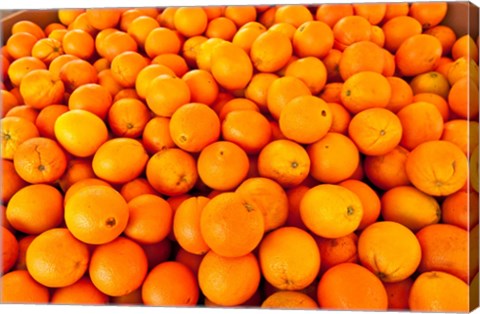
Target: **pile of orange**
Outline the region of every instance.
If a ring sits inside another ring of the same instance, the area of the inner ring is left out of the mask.
[[[456,33],[451,27],[442,24],[449,8],[446,2],[403,3],[95,9],[59,9],[57,21],[43,27],[28,20],[16,21],[2,47],[1,115],[2,159],[2,270],[0,302],[5,303],[129,304],[160,306],[245,306],[271,308],[311,308],[360,310],[469,311],[469,291],[478,285],[478,38]]]

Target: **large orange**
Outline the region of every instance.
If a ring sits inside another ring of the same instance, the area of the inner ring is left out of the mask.
[[[426,34],[418,34],[410,37],[403,41],[396,52],[395,57],[396,65],[401,75],[406,76],[413,76],[433,70],[436,67],[437,63],[442,55],[442,46],[439,40],[434,36]]]
[[[119,192],[108,186],[92,185],[80,189],[71,195],[65,202],[65,212],[64,214],[66,226],[75,237],[86,243],[93,244],[101,244],[109,242],[118,237],[125,229],[127,225],[129,214],[129,210],[126,202]]]

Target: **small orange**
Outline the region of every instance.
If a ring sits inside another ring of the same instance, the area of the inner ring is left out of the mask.
[[[142,137],[142,142],[144,146],[148,153],[153,154],[159,151],[167,148],[171,148],[175,147],[175,144],[171,138],[169,127],[169,123],[170,119],[165,117],[155,117],[150,119],[144,127]]]
[[[261,72],[276,72],[285,66],[292,55],[293,50],[291,41],[287,36],[281,33],[273,31],[266,31],[258,36],[253,42],[250,51],[250,57],[255,68]]]
[[[7,204],[13,195],[22,188],[26,186],[27,184],[16,172],[12,161],[2,158],[2,184],[1,199],[2,203]],[[6,218],[1,222],[6,224]]]
[[[154,189],[160,193],[170,196],[176,196],[184,194],[191,190],[194,186],[198,178],[198,174],[194,157],[188,153],[178,148],[168,148],[159,151],[149,158],[145,171],[147,179]]]
[[[87,270],[88,264],[90,259],[88,246],[74,237],[68,229],[64,228],[52,228],[38,235],[29,245],[26,254],[26,265],[29,272],[34,279],[41,284],[48,287],[64,287],[73,284],[83,276]],[[54,247],[51,243],[55,243]]]
[[[98,290],[109,296],[120,296],[125,295],[141,287],[142,284],[147,274],[148,267],[146,254],[141,246],[135,242],[124,237],[120,236],[110,242],[96,246],[93,251],[91,257],[88,271],[92,282]],[[119,261],[118,256],[129,256]]]
[[[62,43],[63,50],[68,54],[74,55],[82,59],[88,60],[92,57],[95,51],[95,42],[93,37],[87,32],[83,30],[79,29],[75,29],[67,31],[67,32],[63,38]]]
[[[319,249],[321,258],[321,274],[324,274],[328,270],[334,266],[344,263],[357,263],[358,261],[357,247],[358,237],[356,233],[351,233],[345,236],[336,238],[327,238],[315,236],[315,240]]]
[[[120,192],[124,199],[128,202],[134,198],[141,195],[149,194],[158,195],[154,189],[146,179],[142,177],[139,177],[122,185]]]
[[[2,286],[2,290],[0,296],[1,303],[18,303],[23,304],[28,303],[37,304],[48,303],[50,299],[49,289],[32,278],[32,277],[27,270],[16,270],[5,274],[0,277],[0,285]]]
[[[158,116],[171,117],[178,108],[190,102],[191,98],[190,90],[187,83],[180,78],[167,75],[160,75],[153,79],[149,85],[146,92],[146,102],[149,108]]]
[[[159,242],[166,238],[170,231],[173,218],[172,210],[170,206],[165,200],[158,196],[149,194],[145,194],[134,198],[128,202],[129,214],[128,222],[124,231],[124,234],[131,239],[137,242],[150,244]]]
[[[134,87],[138,74],[142,69],[148,65],[148,62],[144,56],[137,52],[131,51],[126,51],[117,55],[112,59],[110,67],[114,78],[125,88]]]
[[[149,157],[140,141],[128,138],[114,138],[103,143],[96,151],[93,156],[92,165],[95,174],[100,178],[112,183],[125,183],[139,176],[144,170]]]
[[[207,28],[208,22],[208,18],[206,13],[202,7],[179,7],[175,12],[173,17],[173,21],[175,29],[179,31],[180,33],[186,37],[190,37],[200,35],[204,33]]]
[[[302,220],[309,230],[318,235],[327,238],[336,238],[348,235],[357,229],[361,221],[363,214],[363,206],[360,199],[355,193],[344,187],[336,185],[326,184],[321,184],[311,188],[306,192],[300,204],[300,212]],[[319,202],[323,206],[318,206]]]
[[[118,237],[124,230],[127,224],[129,212],[128,207],[126,202],[119,192],[108,186],[90,185],[90,186],[81,188],[71,195],[65,202],[65,222],[67,227],[75,237],[86,243],[93,244],[100,244],[109,242]]]
[[[199,152],[212,143],[218,140],[220,133],[220,121],[215,111],[206,105],[201,103],[189,103],[177,109],[173,114],[170,120],[169,129],[170,127],[170,134],[174,143],[180,148],[190,153]]]
[[[322,58],[326,56],[330,49],[332,49],[334,42],[334,33],[328,25],[320,21],[307,21],[299,26],[293,37],[293,47],[294,51],[298,57],[304,57],[313,56],[318,58]]]
[[[237,31],[237,27],[233,21],[225,17],[220,16],[209,21],[205,33],[206,37],[211,38],[220,38],[228,41],[232,40]]]
[[[187,266],[175,261],[166,261],[155,266],[147,275],[141,287],[141,294],[142,300],[145,305],[156,306],[193,306],[197,304],[199,297],[199,289],[197,281],[193,273]]]
[[[278,120],[280,116],[282,110],[288,102],[298,96],[307,95],[311,95],[311,92],[307,85],[300,79],[293,76],[285,76],[277,78],[271,82],[267,91],[267,96],[266,101],[267,107],[270,113],[274,118]]]
[[[325,85],[327,81],[327,69],[324,63],[319,59],[315,57],[307,57],[298,59],[288,64],[285,71],[285,76],[291,76],[296,77],[303,81],[308,87],[313,95],[317,94],[322,90]]]
[[[311,162],[310,175],[321,183],[337,183],[351,177],[358,167],[360,160],[360,154],[354,142],[348,137],[340,133],[328,132],[323,138],[316,142],[307,146],[307,152]]]
[[[244,180],[247,175],[249,167],[249,160],[245,151],[239,145],[226,141],[218,141],[208,145],[201,151],[197,161],[198,174],[201,180],[210,188],[223,191],[231,190],[235,188]],[[231,165],[236,165],[232,169]]]
[[[37,69],[25,74],[22,79],[20,85],[20,92],[25,104],[37,109],[41,109],[49,105],[62,102],[65,90],[63,82],[57,79],[54,79],[52,74],[48,70],[42,69]]]
[[[217,254],[213,251],[209,251],[204,257],[200,265],[198,273],[198,282],[202,293],[210,300],[216,304],[226,306],[234,306],[239,305],[249,300],[255,293],[258,290],[261,278],[261,274],[259,264],[255,255],[251,253],[238,257],[223,257]]]
[[[280,114],[279,121],[279,126],[281,131],[285,136],[287,138],[302,144],[310,144],[319,140],[325,136],[330,129],[332,124],[332,114],[327,103],[320,98],[314,96],[306,95],[296,97],[291,100],[285,105]]]
[[[219,91],[218,85],[213,77],[211,73],[205,70],[198,69],[194,69],[189,71],[182,76],[182,78],[187,84],[190,90],[191,94],[191,102],[195,102],[202,103],[208,105],[212,105],[217,98]]]
[[[293,141],[285,139],[279,139],[269,143],[260,151],[257,162],[259,174],[263,177],[272,179],[285,188],[292,187],[297,185],[308,177],[310,169],[310,159],[304,147]]]
[[[264,233],[264,221],[262,212],[260,205],[240,194],[235,192],[223,192],[214,197],[203,207],[200,218],[200,231],[203,238],[208,247],[214,252],[223,257],[241,257],[253,251],[261,241]]]
[[[180,40],[177,36],[174,31],[165,27],[158,27],[149,32],[146,38],[144,45],[144,49],[148,57],[153,58],[159,55],[166,53],[178,53],[181,48],[181,44]],[[162,42],[166,44],[163,45],[158,45],[158,42]]]
[[[382,108],[370,108],[362,111],[353,116],[348,128],[349,136],[357,146],[360,152],[366,155],[382,155],[387,153],[394,149],[401,141],[403,128],[400,119],[393,113],[389,110]]]
[[[56,120],[61,115],[69,110],[68,106],[57,104],[59,105],[54,104],[46,107],[41,110],[38,115],[35,121],[35,125],[36,125],[40,135],[48,138],[55,139],[54,127]]]

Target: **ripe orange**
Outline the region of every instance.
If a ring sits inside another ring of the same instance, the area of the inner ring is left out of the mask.
[[[64,287],[73,284],[83,276],[87,270],[88,264],[90,260],[88,246],[74,237],[68,229],[64,228],[52,228],[38,235],[29,245],[26,254],[26,266],[31,276],[39,283],[47,287]]]
[[[409,15],[419,21],[422,25],[422,29],[429,29],[439,24],[444,18],[447,12],[447,2],[437,2],[435,3],[418,3],[410,5]]]
[[[208,247],[217,254],[227,257],[239,257],[252,252],[260,242],[264,233],[264,222],[263,215],[260,205],[238,193],[232,192],[224,192],[212,198],[203,208],[200,218],[200,230],[203,238]],[[245,233],[246,229],[249,232]]]
[[[285,188],[292,187],[297,185],[307,178],[309,174],[311,161],[304,147],[293,141],[285,139],[281,139],[279,140],[275,140],[269,143],[260,151],[257,162],[259,174],[263,177],[275,180],[278,183]]]
[[[202,293],[210,300],[218,305],[227,306],[234,306],[242,304],[251,298],[255,293],[260,285],[261,275],[259,264],[255,255],[251,253],[238,257],[224,257],[217,254],[213,251],[209,251],[204,257],[200,265],[198,273],[198,282]]]
[[[426,34],[418,34],[410,37],[403,41],[396,52],[395,57],[396,65],[401,75],[406,76],[414,76],[425,72],[432,71],[436,66],[442,54],[442,46],[440,41],[434,36]]]
[[[54,78],[52,74],[48,70],[42,69],[36,69],[38,70],[33,70],[24,75],[20,84],[20,93],[25,104],[37,109],[41,109],[49,105],[63,102],[62,101],[64,96],[64,85],[62,81]]]
[[[127,203],[129,209],[128,222],[123,233],[131,239],[139,243],[146,244],[156,243],[165,239],[170,232],[172,227],[173,215],[171,207],[165,200],[158,196],[150,194],[146,194],[135,197]]]
[[[134,87],[139,72],[145,67],[149,64],[145,57],[139,53],[134,51],[125,51],[115,56],[111,61],[110,69],[111,69],[113,77],[120,83],[120,85],[126,88],[130,87]]]
[[[356,233],[351,233],[345,236],[336,238],[327,238],[315,236],[315,240],[319,249],[320,254],[321,258],[321,266],[320,273],[323,274],[329,269],[336,265],[349,262],[354,263],[358,263],[357,245],[358,241],[358,237]]]
[[[83,242],[91,244],[101,244],[109,242],[115,239],[125,230],[128,220],[129,214],[129,210],[126,202],[119,192],[108,186],[90,185],[91,186],[81,188],[71,195],[65,202],[65,214],[64,214],[66,226],[75,237]]]
[[[147,274],[147,258],[144,251],[140,245],[135,242],[124,237],[120,236],[112,241],[96,246],[92,253],[89,266],[89,275],[95,287],[103,293],[109,296],[123,296],[141,287]],[[119,259],[118,256],[127,256],[129,258]]]
[[[298,96],[307,95],[311,95],[311,92],[307,85],[300,79],[293,76],[283,76],[285,77],[280,77],[273,80],[267,90],[267,96],[266,101],[267,107],[270,113],[274,118],[278,120],[280,116],[282,110],[288,102]]]
[[[383,73],[385,66],[384,50],[374,43],[370,41],[359,41],[348,46],[343,52],[338,64],[338,71],[344,82],[346,80],[354,74],[364,71],[370,71],[378,73]]]
[[[253,42],[250,51],[250,57],[255,68],[261,72],[276,72],[286,65],[292,55],[293,50],[291,41],[287,36],[279,32],[271,31],[266,31],[258,36]]]
[[[261,306],[262,308],[279,309],[316,309],[319,307],[314,300],[307,295],[301,292],[293,291],[278,291],[269,296],[262,302]]]
[[[208,17],[206,13],[202,7],[179,7],[175,12],[173,18],[174,28],[186,37],[190,37],[200,35],[204,33],[207,28],[208,22]]]
[[[380,280],[371,272],[366,268],[357,264],[347,262],[332,267],[322,276],[319,282],[317,291],[318,303],[321,308],[337,310],[367,310],[371,311],[375,310],[386,311],[388,307],[388,299],[386,291]]]
[[[118,136],[132,138],[137,138],[141,136],[147,123],[150,121],[151,113],[143,102],[137,99],[127,98],[115,101],[109,109],[108,116],[108,125],[113,133]]]
[[[191,93],[188,84],[180,78],[167,75],[160,75],[153,79],[149,85],[146,92],[146,103],[153,113],[159,116],[171,117],[178,108],[190,102],[191,98]]]
[[[27,270],[17,270],[4,274],[0,279],[0,285],[2,286],[2,290],[0,296],[1,303],[32,303],[37,304],[48,303],[50,299],[49,289],[39,283],[34,279],[32,277]]]
[[[69,305],[78,304],[107,304],[109,300],[108,296],[101,292],[94,286],[89,277],[86,276],[81,278],[77,281],[71,285],[55,289],[52,293],[51,300],[51,304],[65,304]]]
[[[35,124],[22,117],[17,117],[9,116],[1,119],[2,125],[1,124],[2,140],[2,159],[12,160],[20,144],[29,139],[39,136],[39,131]]]
[[[478,211],[472,209],[478,208],[479,197],[477,192],[458,191],[446,197],[441,204],[441,209],[442,221],[445,223],[454,225],[467,230],[473,229],[478,223]]]
[[[152,306],[192,306],[196,305],[199,298],[199,289],[197,281],[193,273],[187,266],[175,261],[168,261],[159,264],[149,271],[141,287],[141,296],[144,304]]]
[[[324,58],[333,46],[334,42],[334,33],[330,27],[326,23],[319,21],[307,21],[298,26],[293,38],[293,49],[297,56],[301,58],[311,56],[319,58]]]

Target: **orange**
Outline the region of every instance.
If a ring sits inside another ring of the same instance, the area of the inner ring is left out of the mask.
[[[12,161],[2,158],[2,183],[1,200],[3,204],[7,204],[11,197],[22,188],[26,186],[27,184],[16,172]],[[6,218],[3,222],[1,223],[5,223]]]
[[[386,4],[378,3],[380,4],[366,3],[353,3],[354,14],[357,16],[361,16],[367,19],[372,25],[376,25],[380,23],[383,19],[385,15],[386,9]]]
[[[9,272],[17,262],[19,255],[19,244],[16,238],[12,232],[6,228],[2,226],[1,228],[2,242],[2,274]]]
[[[120,19],[122,13],[119,9],[107,8],[92,8],[90,9],[86,9],[86,18],[89,24],[96,29],[101,30],[117,26]]]
[[[349,179],[341,182],[339,185],[348,189],[355,193],[359,197],[362,204],[363,210],[363,215],[358,229],[362,230],[369,225],[375,222],[378,218],[380,214],[381,204],[380,199],[375,190],[367,184],[359,180],[355,179]]]
[[[292,187],[297,185],[307,178],[310,170],[310,159],[304,147],[293,141],[285,139],[281,139],[279,140],[275,140],[267,144],[260,152],[258,158],[258,168],[259,174],[263,177],[271,179],[275,181],[285,188]]]
[[[358,149],[352,140],[343,134],[338,133],[328,132],[323,138],[316,142],[307,146],[307,152],[311,162],[310,175],[315,179],[323,183],[337,183],[347,179],[354,174],[359,164],[360,156]]]
[[[26,254],[26,265],[30,274],[36,281],[45,286],[50,287],[64,287],[73,284],[83,276],[87,270],[89,259],[88,245],[78,240],[65,228],[52,228],[38,235],[29,245]]]
[[[125,98],[114,102],[110,108],[108,114],[108,124],[111,130],[115,135],[130,138],[138,138],[142,134],[147,123],[150,121],[151,113],[143,102],[137,99]]]
[[[292,76],[283,76],[275,79],[270,85],[267,91],[267,97],[266,101],[267,107],[270,113],[274,118],[278,120],[280,116],[282,110],[288,102],[298,96],[307,95],[311,95],[311,92],[307,85],[300,79]]]
[[[460,58],[460,57],[464,57],[468,59],[471,59],[477,63],[479,59],[478,56],[478,48],[477,44],[473,40],[473,39],[470,35],[466,34],[458,38],[454,43],[451,51],[453,59],[456,60]]]
[[[98,83],[98,75],[93,65],[86,61],[82,59],[76,59],[67,62],[61,67],[60,72],[60,79],[64,86],[66,91],[71,93],[72,92],[83,85],[91,83]]]
[[[101,292],[96,288],[88,277],[83,277],[71,285],[55,289],[52,294],[51,301],[52,304],[107,304],[109,300],[107,295],[106,295]]]
[[[408,302],[410,311],[428,311],[451,312],[465,312],[469,311],[468,285],[456,277],[447,273],[440,271],[429,271],[421,274],[416,278],[411,288]]]
[[[259,248],[259,261],[263,276],[267,281],[275,287],[282,290],[299,290],[305,288],[313,282],[319,272],[321,260],[318,248],[314,239],[310,234],[303,230],[295,227],[282,227],[273,231],[264,237]],[[280,268],[281,272],[276,271]]]
[[[204,257],[200,265],[198,273],[198,281],[201,292],[210,300],[216,304],[223,306],[234,306],[239,305],[249,300],[255,293],[260,285],[261,275],[259,264],[256,257],[251,253],[238,257],[224,257],[217,254],[213,251],[209,251]]]
[[[441,220],[445,223],[457,226],[466,230],[472,230],[478,223],[478,211],[474,210],[478,205],[479,199],[478,192],[474,192],[458,191],[446,197],[441,204]]]
[[[62,176],[66,169],[67,163],[67,158],[61,147],[54,141],[50,139],[41,137],[35,137],[25,141],[19,145],[13,157],[14,166],[17,173],[23,180],[33,184],[40,183],[52,183],[59,179]]]
[[[24,118],[33,123],[35,123],[39,113],[39,110],[32,107],[28,105],[19,105],[9,110],[9,112],[4,116],[7,117],[17,117]]]
[[[357,247],[358,237],[356,233],[351,233],[345,236],[336,238],[327,238],[315,236],[315,240],[319,249],[320,254],[321,258],[321,274],[323,274],[329,269],[336,265],[347,263],[357,263],[358,261]]]
[[[200,221],[203,209],[210,200],[209,198],[201,196],[197,197],[192,197],[187,199],[181,203],[175,212],[173,220],[173,230],[175,238],[183,250],[191,254],[202,255],[208,252],[210,248],[208,246],[205,242],[201,233],[200,225]]]
[[[342,105],[338,103],[334,103],[330,102],[331,103],[327,103],[329,108],[332,113],[332,124],[330,128],[330,132],[334,132],[344,134],[346,134],[348,130],[348,126],[350,122],[352,117],[349,111]]]
[[[191,98],[190,90],[187,83],[183,80],[181,78],[175,77],[165,74],[166,75],[161,75],[152,80],[146,92],[146,103],[152,112],[158,116],[171,117],[178,108],[190,102]]]
[[[478,85],[478,72],[479,74],[478,66],[474,61],[465,57],[460,57],[454,61],[452,61],[443,65],[445,74],[443,75],[447,78],[450,85],[454,85],[458,81],[466,77],[470,77],[471,81]],[[436,68],[439,73],[440,72],[442,64]]]
[[[395,282],[383,282],[385,288],[388,296],[388,309],[395,310],[408,310],[409,306],[408,302],[410,293],[411,285],[412,287],[414,281],[411,276],[406,279],[401,281]]]
[[[149,194],[146,194],[135,197],[127,203],[129,209],[128,222],[124,231],[124,234],[131,239],[139,243],[145,243],[149,244],[159,242],[166,238],[170,231],[173,218],[172,210],[170,206],[165,200],[158,196]]]
[[[147,259],[144,251],[140,245],[133,241],[121,236],[112,241],[95,247],[92,253],[89,268],[89,275],[95,287],[103,293],[109,296],[120,296],[125,295],[141,287],[142,284],[147,274]],[[128,258],[119,260],[118,256],[128,256]]]
[[[7,206],[6,213],[6,217],[11,226],[17,230],[29,234],[39,234],[52,228],[59,226],[63,220],[63,198],[60,192],[52,186],[45,184],[32,184],[21,189],[12,196]],[[42,202],[42,198],[47,198],[50,202]]]
[[[64,65],[70,61],[79,59],[79,58],[73,55],[69,54],[62,54],[56,58],[49,64],[48,69],[56,80],[60,78],[60,73],[61,69]],[[41,66],[41,68],[45,69],[47,67],[45,66]],[[23,59],[19,59],[19,63]],[[36,68],[35,64],[32,68]],[[20,81],[19,80],[17,85],[19,85]],[[28,61],[32,61],[34,60],[30,60]]]
[[[439,271],[446,272],[457,277],[467,283],[478,270],[478,264],[469,266],[469,249],[468,240],[469,234],[466,230],[453,225],[444,224],[435,224],[427,226],[418,231],[416,235],[421,246],[422,252],[422,258],[418,270],[420,272]]]
[[[325,57],[333,46],[334,42],[334,33],[330,27],[326,23],[319,21],[307,21],[300,25],[295,32],[292,43],[293,43],[293,49],[296,55],[301,58],[304,57],[313,56],[319,58]]]
[[[447,12],[447,2],[435,2],[433,3],[415,3],[410,6],[409,15],[419,21],[422,25],[423,29],[428,29],[437,25],[443,20]]]
[[[198,178],[198,174],[195,160],[192,155],[178,148],[168,148],[159,151],[149,158],[145,171],[147,180],[157,192],[170,196],[176,196],[184,194],[191,190],[194,186]]]
[[[399,110],[415,101],[413,92],[411,86],[404,79],[394,76],[390,76],[392,77],[387,77],[387,80],[390,85],[391,89],[391,96],[389,102],[385,108],[395,113],[397,113]]]
[[[288,215],[288,206],[289,206],[287,194],[278,183],[270,179],[259,177],[245,179],[235,191],[247,199],[257,204],[264,217],[265,231],[269,231],[283,226],[286,222]]]
[[[170,53],[167,53],[159,55],[152,59],[151,63],[154,64],[159,64],[164,65],[168,67],[173,70],[174,74],[179,77],[181,77],[189,71],[189,68],[187,64],[185,59],[181,56],[177,54]]]
[[[156,195],[157,193],[146,179],[142,177],[140,177],[121,185],[123,186],[119,189],[121,194],[127,202],[138,196],[146,194],[151,194]]]
[[[108,132],[107,127],[105,124],[99,117],[92,113],[84,110],[76,109],[65,112],[57,118],[54,127],[55,137],[62,146],[64,148],[73,155],[79,157],[88,157],[93,155],[103,143],[107,141],[108,137]]]
[[[40,284],[34,279],[32,277],[27,270],[16,270],[3,275],[0,278],[0,285],[2,286],[2,290],[0,296],[1,303],[18,303],[22,304],[29,303],[37,304],[48,303],[50,299],[49,290],[48,288]]]
[[[334,37],[334,48],[343,51],[347,47],[352,44],[356,42],[366,40],[370,40],[372,31],[371,23],[364,17],[355,15],[346,15],[338,20],[332,28]]]
[[[198,67],[196,59],[199,52],[202,44],[210,38],[201,35],[199,36],[194,36],[186,39],[183,45],[182,50],[182,55],[189,66],[190,67]]]
[[[31,34],[26,32],[19,32],[11,35],[6,41],[5,46],[6,44],[6,49],[8,53],[13,59],[17,59],[22,57],[31,56],[31,51],[38,38]]]
[[[461,119],[452,119],[444,124],[444,130],[441,139],[444,140],[449,141],[457,145],[465,154],[465,155],[470,156],[474,149],[478,144],[478,122]]]
[[[155,18],[148,16],[141,15],[133,19],[129,24],[126,31],[137,43],[140,47],[144,47],[148,34],[154,29],[160,27],[159,22]]]
[[[420,263],[422,256],[422,250],[419,242],[412,231],[403,225],[399,223],[391,221],[383,221],[373,223],[364,229],[360,235],[358,241],[358,255],[360,263],[371,271],[383,281],[388,282],[396,282],[406,279],[414,273]]]
[[[226,117],[228,113],[235,111],[254,111],[258,112],[260,111],[257,105],[252,101],[242,97],[237,97],[239,98],[234,98],[230,100],[223,104],[221,108],[217,108],[218,112],[218,116],[222,122]]]
[[[172,148],[176,146],[171,138],[169,127],[169,123],[170,119],[165,117],[155,117],[150,119],[144,127],[142,135],[142,142],[144,146],[148,153],[153,154],[159,151],[168,148]]]
[[[199,7],[179,7],[175,12],[173,18],[174,25],[175,29],[179,31],[183,36],[188,37],[197,36],[203,34],[207,28],[208,22],[208,17],[206,13],[203,8]]]
[[[113,76],[122,86],[126,88],[135,86],[136,79],[138,74],[142,69],[148,65],[148,62],[144,56],[137,52],[131,51],[126,51],[117,55],[112,59],[110,68],[112,72]]]
[[[62,43],[63,51],[67,54],[73,55],[85,60],[90,59],[93,55],[95,51],[95,42],[93,37],[87,32],[80,29],[68,30],[63,38]]]
[[[351,139],[355,142],[360,152],[366,155],[382,155],[387,153],[394,149],[399,144],[402,137],[402,132],[403,128],[400,120],[395,114],[388,110],[383,108],[370,108],[362,111],[356,114],[352,119],[349,125],[348,131]]]
[[[440,41],[434,36],[426,34],[417,34],[410,37],[403,41],[396,52],[395,59],[397,68],[400,74],[404,76],[414,76],[425,72],[432,71],[436,66],[442,54],[442,46]]]
[[[321,308],[337,310],[367,310],[371,311],[375,310],[386,311],[388,307],[388,299],[386,291],[380,280],[366,268],[357,264],[347,262],[332,267],[322,276],[319,282],[317,292],[318,303]]]
[[[469,105],[472,104],[477,104],[479,97],[479,89],[477,85],[472,80],[467,77],[463,77],[465,78],[460,79],[453,84],[448,94],[448,104],[451,111],[456,114],[462,118],[473,118],[478,116],[479,110],[476,105]]]
[[[226,40],[231,41],[236,33],[237,27],[233,21],[227,18],[220,16],[209,21],[205,33],[206,37],[211,38],[220,38]]]
[[[251,110],[238,110],[226,114],[221,126],[221,134],[224,139],[240,146],[247,154],[258,153],[271,139],[271,128],[269,122],[265,116],[258,112]]]
[[[109,242],[115,239],[124,231],[127,224],[129,213],[127,203],[119,192],[108,186],[93,185],[81,188],[71,195],[65,202],[65,222],[67,227],[75,237],[83,242],[91,244],[101,244]]]
[[[249,54],[254,41],[255,41],[258,36],[267,31],[267,29],[264,25],[257,22],[250,22],[239,28],[233,37],[231,42],[240,47],[248,54]]]
[[[388,190],[396,186],[407,185],[410,183],[405,170],[405,164],[409,151],[400,146],[398,146],[385,155],[377,156],[367,156],[364,161],[363,164],[366,176],[375,186],[383,190]]]
[[[89,83],[78,87],[71,93],[68,102],[68,106],[70,110],[78,109],[82,109],[90,112],[98,116],[102,120],[106,118],[108,111],[112,104],[112,97],[109,93],[108,89],[101,85],[93,83]]]
[[[205,242],[213,252],[224,257],[239,257],[247,254],[257,247],[263,237],[264,231],[264,221],[262,211],[259,204],[252,201],[239,193],[231,192],[225,192],[219,194],[211,199],[203,208],[200,218],[200,228],[201,234]]]
[[[218,85],[210,72],[205,70],[195,69],[189,71],[183,75],[182,79],[186,82],[190,90],[191,94],[191,102],[197,102],[208,105],[212,105],[217,98],[219,91]]]
[[[413,102],[427,102],[432,104],[435,105],[440,112],[445,123],[448,120],[450,113],[449,107],[447,101],[440,96],[436,94],[430,93],[420,93],[413,96]]]
[[[386,78],[381,74],[370,71],[364,71],[351,75],[344,83],[341,92],[341,100],[344,106],[352,113],[357,113],[363,110],[371,108],[385,108],[389,103],[391,95],[391,87]]]
[[[239,27],[243,26],[249,22],[255,21],[257,17],[257,13],[255,7],[250,5],[243,5],[241,6],[226,6],[223,12],[224,16],[230,19]]]
[[[327,4],[322,4],[318,5],[315,14],[315,19],[324,22],[332,28],[342,17],[354,15],[353,6],[350,4],[333,4],[329,3]]]
[[[308,87],[313,95],[318,94],[322,90],[325,85],[327,81],[327,70],[324,63],[319,59],[315,57],[307,57],[298,59],[288,64],[285,71],[285,76],[291,76],[296,77],[303,81]]]
[[[0,98],[2,102],[2,106],[1,117],[3,118],[10,110],[19,105],[19,102],[14,94],[4,89],[0,89]]]
[[[414,94],[425,93],[433,93],[438,95],[445,99],[447,98],[449,93],[450,85],[446,77],[440,73],[435,71],[425,73],[421,74],[414,77],[410,83],[410,85]]]
[[[383,49],[379,47],[371,41],[359,41],[348,46],[343,52],[338,64],[338,68],[341,78],[345,81],[354,74],[364,71],[370,71],[380,73],[384,70],[384,53]]]
[[[180,148],[190,153],[199,152],[212,143],[218,140],[220,133],[220,121],[215,111],[206,105],[201,103],[190,103],[178,108],[173,114],[170,120],[169,129],[170,127],[170,134],[174,143]]]
[[[442,54],[445,56],[449,55],[453,46],[457,40],[457,36],[453,29],[451,27],[444,25],[438,25],[433,27],[432,27],[425,31],[426,34],[432,35],[438,38],[440,41],[442,45]]]
[[[20,92],[25,104],[37,109],[41,109],[49,105],[62,102],[65,90],[63,82],[61,80],[55,79],[49,71],[44,69],[37,69],[25,74],[22,79],[20,85]]]
[[[25,118],[19,117],[8,116],[0,120],[2,123],[1,127],[2,135],[2,158],[12,160],[17,149],[20,144],[27,140],[31,138],[38,137],[39,133],[38,129],[35,124],[29,121]]]
[[[314,300],[307,295],[303,293],[295,291],[279,291],[274,293],[268,297],[262,302],[261,306],[262,308],[279,309],[318,309],[318,306]]]
[[[211,59],[212,53],[214,48],[219,45],[226,42],[226,41],[220,38],[210,38],[199,44],[199,45],[195,60],[198,68],[203,70],[210,71],[211,69]]]
[[[280,114],[279,121],[279,126],[281,131],[285,136],[287,138],[302,144],[310,144],[319,140],[325,136],[329,130],[332,124],[332,115],[328,104],[320,98],[314,96],[306,95],[296,97],[291,100],[285,105]]]
[[[297,29],[303,23],[308,21],[312,21],[313,19],[312,13],[310,12],[306,6],[302,5],[283,5],[279,6],[275,12],[275,23],[279,23],[283,22],[288,23],[292,25]]]
[[[438,223],[440,220],[442,212],[439,204],[435,198],[418,190],[411,186],[398,186],[387,191],[383,194],[381,199],[382,205],[382,216],[385,220],[400,223],[415,232],[428,225]],[[422,208],[422,211],[415,210],[415,208]]]
[[[11,30],[12,34],[15,34],[21,32],[25,32],[29,33],[33,35],[38,39],[41,39],[45,37],[45,34],[41,27],[37,24],[31,21],[25,20],[21,20],[16,22],[12,25]]]
[[[402,137],[400,144],[405,148],[411,150],[423,143],[434,140],[439,140],[443,131],[443,118],[436,106],[426,102],[416,102],[402,108],[397,114],[402,126]]]
[[[210,188],[223,191],[231,190],[235,188],[244,180],[247,175],[249,164],[249,160],[245,151],[239,145],[226,141],[218,141],[208,145],[201,151],[197,161],[198,174],[201,180]],[[236,165],[232,169],[231,165]]]
[[[293,50],[291,41],[287,36],[281,33],[273,31],[266,31],[258,36],[253,42],[250,51],[250,57],[255,68],[261,72],[276,72],[285,66],[292,55]]]
[[[342,58],[343,52],[337,49],[331,49],[329,52],[322,60],[327,71],[327,81],[331,83],[326,84],[330,84],[338,82],[343,81],[340,74],[339,69],[339,64]]]
[[[170,29],[163,27],[158,27],[149,32],[145,40],[144,47],[146,53],[148,57],[153,58],[159,55],[167,53],[178,53],[181,48],[181,43],[175,32]],[[157,42],[161,42],[166,43],[163,45],[158,45]]]
[[[142,301],[145,305],[156,306],[192,306],[196,305],[199,298],[199,289],[197,281],[192,271],[187,266],[175,261],[168,261],[159,264],[148,273],[142,285],[141,290]]]
[[[54,104],[46,107],[41,110],[38,115],[35,121],[35,125],[36,125],[40,135],[48,138],[55,139],[54,126],[57,118],[61,115],[69,110],[68,106],[57,104],[59,105]]]
[[[353,192],[345,187],[329,184],[320,184],[307,191],[303,197],[300,204],[300,214],[303,222],[310,231],[322,237],[329,238],[336,238],[348,235],[357,229],[361,221],[363,214],[363,206],[359,197]],[[319,202],[323,206],[317,206]]]
[[[55,39],[51,38],[44,38],[37,41],[32,48],[31,55],[41,60],[46,64],[48,64],[56,58],[64,53],[63,44],[59,41]]]
[[[163,74],[167,74],[172,77],[176,75],[171,69],[166,66],[158,64],[150,64],[145,67],[137,73],[137,76],[135,82],[135,89],[137,93],[141,99],[145,99],[147,94],[148,88],[152,80],[158,76]]]
[[[405,168],[407,176],[414,186],[423,192],[435,196],[445,196],[459,191],[466,182],[468,162],[466,157],[462,151],[456,145],[446,141],[431,141],[421,144],[411,151],[406,160]]]
[[[241,48],[229,42],[224,42],[213,48],[211,55],[211,73],[219,85],[228,90],[237,90],[245,88],[249,82],[253,74],[253,65],[247,53]]]
[[[417,35],[422,33],[422,26],[419,21],[409,16],[402,16],[404,15],[392,18],[382,25],[382,29],[385,35],[385,47],[389,52],[395,53],[404,41],[412,36]]]

